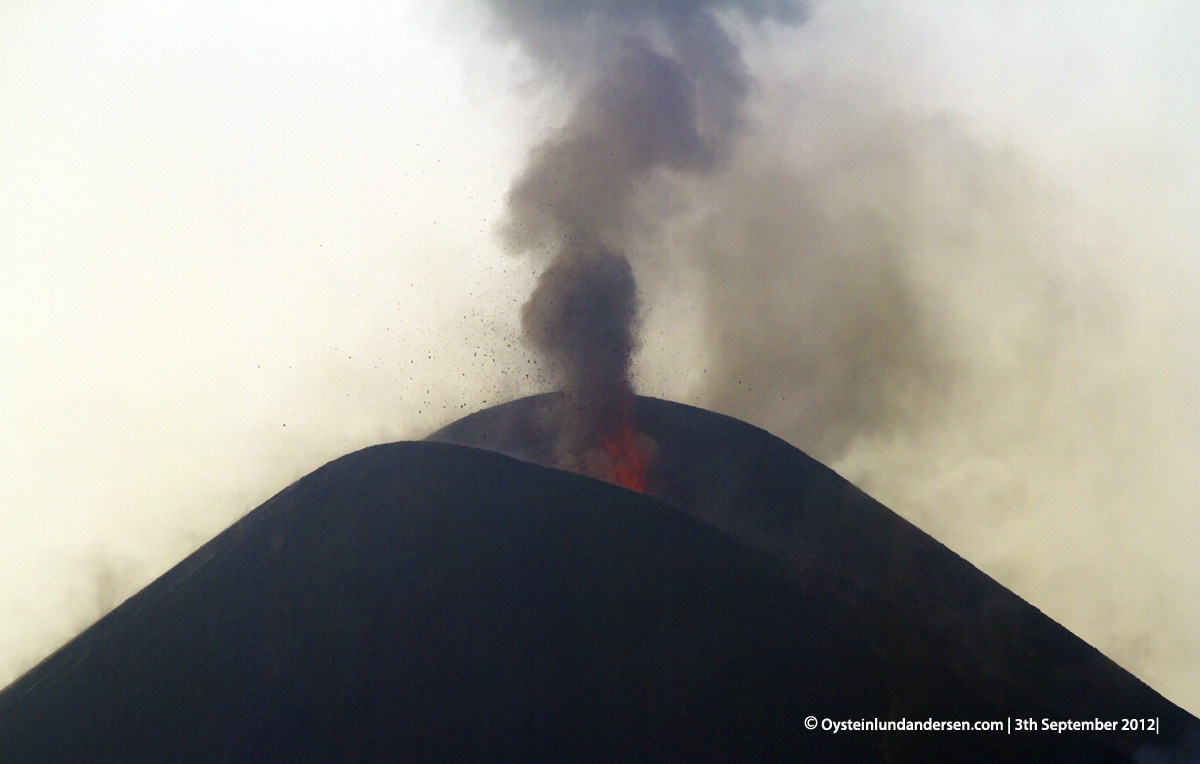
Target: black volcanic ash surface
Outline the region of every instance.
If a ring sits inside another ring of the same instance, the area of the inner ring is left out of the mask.
[[[398,443],[365,449],[328,464],[266,502],[0,693],[0,762],[788,761],[1127,761],[1130,739],[1077,734],[1008,736],[1001,733],[832,733],[804,729],[804,717],[975,720],[1001,718],[1016,707],[982,693],[936,650],[918,610],[910,614],[821,565],[800,566],[703,523],[664,502],[587,478],[473,448],[440,443]],[[685,432],[719,435],[727,420],[685,407],[665,408]],[[815,483],[809,496],[786,494],[815,514],[832,495]],[[771,486],[723,498],[762,498]],[[1038,715],[1049,707],[1030,703],[1019,710]],[[661,429],[665,421],[646,415],[642,424]],[[735,453],[747,432],[730,441]]]
[[[668,503],[776,559],[789,576],[837,593],[842,613],[854,611],[869,622],[870,645],[919,674],[950,674],[968,696],[1009,717],[1061,720],[1158,718],[1164,726],[1162,735],[1120,734],[1103,736],[1112,746],[1132,754],[1147,744],[1193,751],[1200,736],[1200,722],[958,555],[809,456],[767,432],[739,420],[673,402],[638,396],[633,414],[639,428],[658,444],[659,454],[649,478],[651,492]],[[558,412],[571,401],[556,393],[520,399],[471,414],[431,435],[429,439],[491,449],[536,463],[553,464],[549,451]],[[901,716],[912,693],[901,691],[893,695],[893,716]]]
[[[18,681],[0,696],[0,761],[492,761],[741,760],[798,756],[871,758],[875,739],[808,734],[799,722],[811,708],[841,715],[887,711],[885,702],[862,706],[874,682],[904,683],[903,671],[868,650],[859,631],[821,591],[805,592],[775,575],[772,562],[654,500],[595,481],[454,445],[402,443],[366,449],[319,469],[259,508]]]

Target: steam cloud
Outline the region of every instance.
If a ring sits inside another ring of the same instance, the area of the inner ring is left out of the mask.
[[[725,2],[606,3],[562,2],[520,3],[498,1],[494,4],[507,31],[521,41],[528,52],[549,66],[562,67],[579,54],[583,39],[599,54],[600,79],[590,86],[564,128],[535,150],[529,164],[510,191],[510,219],[502,234],[515,251],[553,251],[553,257],[521,313],[525,336],[561,377],[566,401],[555,451],[559,466],[600,476],[606,465],[594,463],[596,443],[614,423],[624,421],[632,395],[628,374],[638,318],[637,286],[626,252],[630,230],[641,222],[635,202],[640,185],[657,172],[707,173],[727,156],[750,88],[750,78],[738,50],[712,13]],[[760,18],[770,10],[765,4],[749,2],[742,9],[749,17]],[[789,6],[781,16],[796,19],[797,9]]]

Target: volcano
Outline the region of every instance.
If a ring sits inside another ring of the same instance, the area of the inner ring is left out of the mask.
[[[786,761],[1180,761],[1198,721],[924,533],[792,446],[746,423],[687,406],[637,397],[632,420],[656,445],[655,457],[640,476],[642,493],[546,466],[562,397],[546,394],[469,415],[423,441],[372,446],[329,463],[278,493],[0,692],[0,762]],[[999,721],[1156,719],[1157,729],[1097,731],[828,731],[819,721]]]

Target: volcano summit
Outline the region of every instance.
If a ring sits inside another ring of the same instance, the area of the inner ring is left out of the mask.
[[[1180,761],[1196,720],[982,573],[806,455],[755,427],[699,409],[636,397],[636,421],[660,448],[643,494],[532,462],[552,458],[557,395],[520,400],[471,415],[423,441],[375,446],[343,457],[306,476],[240,520],[0,693],[0,762],[765,761]],[[1157,719],[1161,732],[833,732],[805,727],[808,716],[833,720]]]

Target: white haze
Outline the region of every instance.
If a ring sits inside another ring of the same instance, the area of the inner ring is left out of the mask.
[[[1200,711],[1200,524],[1195,498],[1200,435],[1197,281],[1200,120],[1200,9],[1187,2],[833,2],[817,3],[806,26],[757,28],[728,17],[759,84],[746,133],[728,168],[713,179],[663,178],[645,193],[664,213],[639,241],[646,316],[637,371],[641,392],[712,407],[762,425],[817,455],[1193,713]],[[532,289],[534,264],[501,253],[495,235],[507,188],[532,145],[569,114],[569,87],[543,78],[469,6],[417,10],[388,3],[16,3],[0,7],[0,679],[4,684],[247,510],[330,458],[372,443],[422,435],[462,412],[540,389],[537,370],[519,344],[519,308]]]

